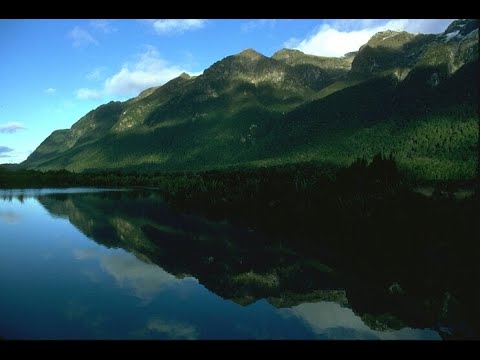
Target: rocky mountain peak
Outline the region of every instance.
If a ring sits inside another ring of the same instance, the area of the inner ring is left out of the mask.
[[[478,37],[478,32],[480,21],[476,19],[461,19],[455,21],[449,25],[443,33],[438,35],[439,40],[448,43],[455,40],[461,41],[467,38]]]
[[[416,35],[403,31],[386,30],[379,32],[372,36],[372,38],[368,41],[366,45],[373,48],[380,47],[390,48],[395,49],[400,48],[414,39]]]
[[[353,52],[349,52],[345,54],[344,53],[344,58],[354,58],[358,53],[358,51],[351,51]]]
[[[451,23],[444,32],[443,35],[452,36],[452,34],[463,36],[465,36],[469,34],[473,31],[479,28],[480,22],[478,19],[460,19]]]
[[[179,76],[179,78],[187,80],[193,78],[190,75],[184,72],[182,72]]]
[[[257,61],[263,58],[265,58],[265,56],[258,52],[253,49],[249,48],[248,48],[235,55],[236,58],[244,59],[246,60],[253,61]]]
[[[304,53],[299,50],[283,48],[272,55],[272,58],[278,60],[288,60],[293,57],[306,55]]]
[[[236,54],[225,58],[215,63],[204,72],[205,77],[211,80],[228,79],[243,79],[249,81],[253,78],[261,77],[262,74],[273,72],[278,66],[282,66],[284,64],[278,64],[276,61],[269,58],[250,48]]]

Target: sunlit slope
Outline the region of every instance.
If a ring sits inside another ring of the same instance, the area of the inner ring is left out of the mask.
[[[344,165],[361,156],[371,157],[377,151],[393,152],[403,170],[423,179],[471,178],[475,171],[475,150],[477,136],[478,70],[478,22],[474,20],[460,20],[452,23],[443,34],[428,35],[389,31],[378,33],[356,52],[340,58],[329,58],[306,55],[296,50],[282,49],[269,58],[249,49],[215,63],[200,76],[194,77],[184,74],[160,87],[145,90],[138,97],[125,102],[110,102],[88,113],[69,129],[54,131],[21,166],[43,170],[64,168],[75,171],[123,168],[134,170],[200,170],[233,166],[269,165],[310,160]]]

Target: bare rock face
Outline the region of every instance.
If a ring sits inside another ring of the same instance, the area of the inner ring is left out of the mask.
[[[466,63],[478,59],[478,21],[474,19],[455,20],[443,33],[437,35],[411,34],[404,31],[395,31],[389,30],[380,32],[374,35],[365,45],[361,47],[352,64],[352,73],[368,76],[375,76],[379,74],[394,73],[400,69],[409,71],[415,68],[434,66],[446,66],[448,74],[452,74]]]

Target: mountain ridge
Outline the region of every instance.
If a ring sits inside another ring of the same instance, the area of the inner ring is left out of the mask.
[[[455,107],[473,107],[475,87],[466,86],[472,94],[466,94],[455,74],[466,65],[478,62],[478,20],[456,20],[443,33],[428,35],[386,30],[376,34],[357,51],[338,58],[318,57],[290,49],[282,49],[268,57],[252,49],[246,49],[237,54],[226,57],[215,63],[197,77],[184,73],[161,86],[144,90],[136,97],[123,102],[112,102],[102,105],[86,114],[69,129],[55,131],[22,163],[21,167],[44,170],[64,168],[75,171],[99,168],[120,168],[136,166],[140,169],[171,170],[199,170],[252,162],[301,161],[289,159],[285,154],[294,153],[303,146],[300,134],[311,140],[309,153],[317,152],[316,161],[333,160],[343,164],[347,159],[325,158],[326,144],[321,138],[338,138],[338,122],[345,128],[361,132],[400,114],[415,117],[424,116],[424,106],[441,109],[440,98]],[[346,111],[342,103],[359,104],[356,112]],[[322,136],[316,136],[312,128],[322,129]],[[465,95],[452,102],[456,91]],[[361,117],[369,117],[373,120],[355,122]],[[443,90],[447,97],[439,90],[448,88],[453,83],[453,91]],[[340,137],[335,146],[342,147],[343,141]],[[473,115],[470,109],[466,118],[471,119]],[[469,68],[470,76],[476,71]],[[388,109],[396,109],[397,115]],[[461,176],[470,176],[468,171]],[[378,147],[372,142],[372,149]]]

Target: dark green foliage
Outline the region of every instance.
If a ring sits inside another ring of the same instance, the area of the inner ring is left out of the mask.
[[[384,188],[388,188],[397,185],[400,179],[400,175],[398,171],[396,163],[392,153],[391,152],[388,158],[381,153],[376,153],[369,164],[365,158],[359,158],[348,168],[340,170],[337,175],[337,181],[345,187],[358,191],[362,191],[373,187]]]

